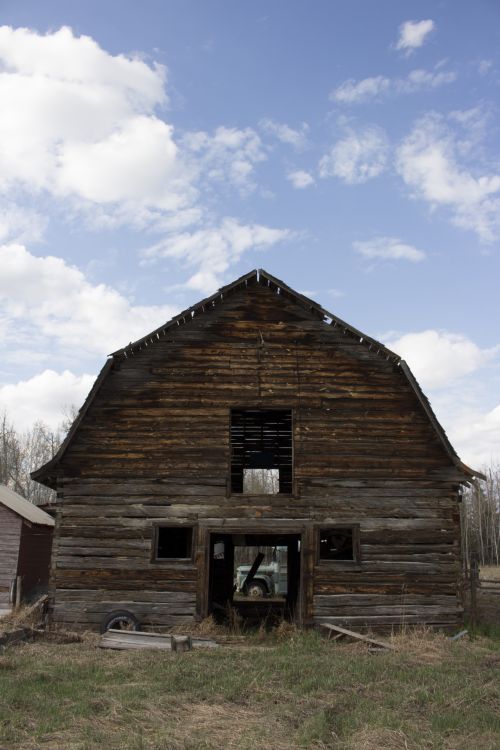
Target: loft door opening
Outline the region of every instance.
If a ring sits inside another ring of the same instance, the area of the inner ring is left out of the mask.
[[[292,493],[293,479],[292,422],[292,410],[235,410],[231,410],[231,489],[233,493],[256,494],[265,494]]]

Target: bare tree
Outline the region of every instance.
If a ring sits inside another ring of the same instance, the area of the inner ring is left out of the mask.
[[[38,505],[49,502],[55,501],[55,493],[50,489],[30,479],[30,473],[51,459],[57,451],[76,414],[76,409],[72,407],[66,407],[64,415],[64,419],[60,427],[54,430],[41,421],[36,421],[31,428],[22,433],[16,432],[5,411],[0,419],[0,483],[4,484],[20,494],[28,500]]]
[[[464,493],[461,513],[462,527],[462,549],[464,560],[470,562],[472,556],[476,556],[479,561],[480,565],[500,565],[500,465],[494,465],[484,471],[487,480],[476,480]]]

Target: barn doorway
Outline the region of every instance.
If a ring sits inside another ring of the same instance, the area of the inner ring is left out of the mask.
[[[301,534],[238,534],[215,533],[210,534],[209,604],[208,611],[220,622],[235,614],[249,625],[265,623],[273,625],[284,619],[296,622],[300,622],[301,596],[301,577],[300,572]]]

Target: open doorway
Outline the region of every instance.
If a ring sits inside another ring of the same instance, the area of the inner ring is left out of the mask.
[[[252,623],[267,622],[271,623],[284,619],[299,621],[301,604],[300,567],[301,534],[228,534],[210,533],[209,612],[222,621],[231,607],[246,621]]]

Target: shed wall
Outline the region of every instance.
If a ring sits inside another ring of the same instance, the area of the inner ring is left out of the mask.
[[[0,608],[7,608],[10,606],[9,599],[10,587],[17,574],[18,557],[21,533],[22,519],[17,515],[4,506],[0,504]]]

